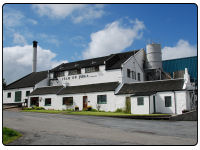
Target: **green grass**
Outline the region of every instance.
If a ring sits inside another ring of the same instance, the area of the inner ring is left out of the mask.
[[[63,111],[59,110],[21,110],[24,112],[32,112],[47,113],[53,113],[60,114],[58,113],[69,115],[85,115],[100,116],[152,116],[169,115],[167,114],[129,114],[122,112],[101,112],[85,111],[73,111],[61,110]]]
[[[66,112],[68,111],[56,110],[36,110],[32,109],[34,110],[22,110],[22,112],[33,112],[46,113],[54,113],[56,114]]]
[[[7,144],[17,139],[22,136],[20,133],[12,129],[5,127],[3,127],[3,144]]]

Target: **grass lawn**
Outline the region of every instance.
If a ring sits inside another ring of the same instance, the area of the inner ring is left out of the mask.
[[[160,115],[164,116],[169,114],[127,114],[123,112],[102,112],[86,111],[72,111],[62,110],[64,111],[58,110],[22,110],[22,112],[32,112],[47,113],[55,113],[60,114],[58,113],[69,115],[85,115],[100,116],[162,116]]]
[[[22,136],[20,133],[12,129],[5,127],[3,127],[3,144],[7,144],[13,141]]]

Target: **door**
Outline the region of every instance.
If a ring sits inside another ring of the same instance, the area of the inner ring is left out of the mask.
[[[154,113],[156,113],[156,107],[155,96],[153,96],[153,101]]]
[[[131,101],[130,97],[126,97],[126,111],[125,109],[126,113],[129,113],[130,115],[131,111]]]
[[[21,102],[21,91],[16,91],[15,94],[15,102]]]
[[[87,105],[88,101],[87,100],[87,96],[83,96],[83,109],[87,109]]]
[[[31,97],[30,102],[30,106],[35,106],[39,107],[39,97]]]

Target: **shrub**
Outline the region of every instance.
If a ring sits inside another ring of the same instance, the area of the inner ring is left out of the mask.
[[[87,111],[91,111],[92,110],[92,106],[87,106]]]
[[[123,112],[123,109],[122,108],[118,108],[115,112]]]
[[[97,112],[99,110],[94,109],[91,109],[92,112]]]
[[[75,106],[75,111],[79,111],[79,107],[77,106]]]
[[[23,110],[32,110],[32,108],[28,108],[27,107],[23,108]]]
[[[46,110],[42,107],[33,106],[32,109],[37,110]]]
[[[71,109],[66,109],[66,111],[74,111],[74,109],[70,108]]]

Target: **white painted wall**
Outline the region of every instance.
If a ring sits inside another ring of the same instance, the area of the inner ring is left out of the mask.
[[[137,96],[140,97],[144,97],[144,105],[137,105],[137,97],[131,97],[131,113],[134,114],[149,114],[149,96]]]
[[[68,71],[65,71],[65,77],[58,77],[58,79],[60,82],[61,83],[67,83],[68,86],[84,85],[89,84],[103,83],[108,82],[121,82],[122,80],[121,69],[107,70],[105,70],[105,65],[101,65],[100,67],[99,65],[99,71],[97,72],[85,73],[85,68],[82,68],[81,70],[81,74],[76,75],[72,75],[68,76]],[[59,85],[55,82],[57,81],[51,81],[51,85],[54,86]],[[50,76],[51,78],[52,76],[52,72]],[[68,79],[69,78],[71,79]]]
[[[177,107],[177,114],[182,114],[182,111],[185,110],[191,110],[190,104],[190,100],[189,93],[188,91],[176,91],[176,95]]]
[[[140,73],[140,81],[144,81],[144,73],[143,69],[144,57],[144,50],[142,49],[133,56],[132,56],[126,61],[122,64],[122,81],[123,83],[138,82],[138,73]],[[129,70],[136,72],[136,79],[133,79],[132,76],[132,74],[130,78],[127,76],[127,69],[131,69]]]
[[[48,86],[49,80],[48,76],[46,79],[45,77],[45,79],[41,81],[36,84],[35,85],[35,89],[41,87],[43,87]]]
[[[149,112],[150,114],[154,113],[154,106],[153,99],[153,95],[150,96],[150,101],[149,106],[150,104],[149,110],[150,108]]]
[[[124,108],[125,106],[125,97],[127,96],[118,95],[114,95],[114,91],[108,91],[106,92],[102,92],[84,93],[76,94],[58,95],[53,94],[43,95],[38,95],[32,96],[29,98],[28,105],[30,108],[30,98],[33,97],[39,97],[39,105],[40,107],[44,107],[46,109],[65,110],[65,109],[72,108],[74,109],[75,106],[78,106],[80,111],[81,110],[83,109],[83,96],[87,96],[88,100],[88,106],[92,106],[93,109],[97,109],[97,95],[107,95],[107,104],[100,104],[100,110],[109,111],[114,111],[118,108]],[[73,97],[73,101],[74,103],[72,107],[67,107],[64,105],[62,105],[63,97]],[[52,102],[51,106],[45,106],[45,98],[50,98],[52,99],[51,104]]]
[[[21,88],[17,89],[3,90],[3,103],[16,103],[15,100],[15,92],[17,91],[21,91],[22,92],[21,99],[22,101],[20,102],[24,102],[28,97],[26,97],[26,91],[28,91],[32,92],[33,91],[33,87],[30,87],[26,88]],[[10,91],[11,93],[11,97],[9,98],[8,99],[7,95]],[[18,101],[17,103],[19,103]]]
[[[156,98],[155,96],[156,106],[156,113],[162,113],[171,114],[175,113],[175,108],[174,93],[172,92],[159,92],[155,94]],[[172,103],[171,107],[165,107],[165,99],[164,97],[167,96],[171,96]]]

